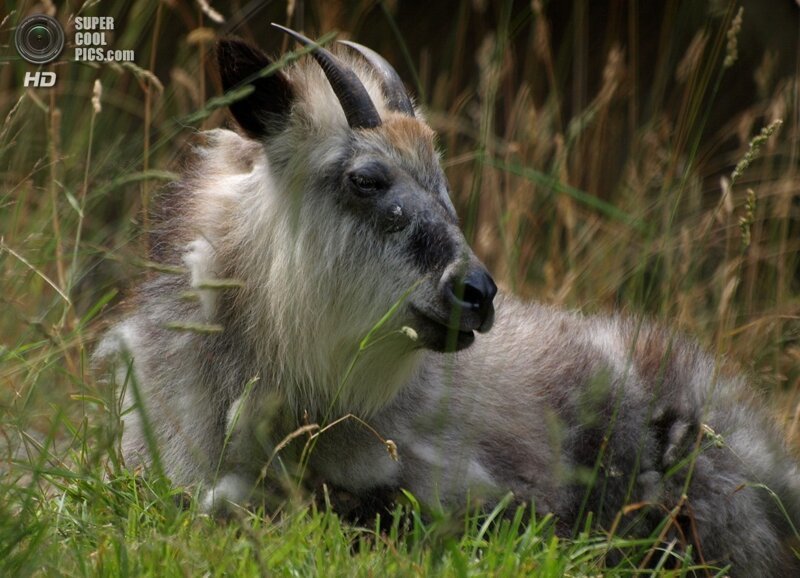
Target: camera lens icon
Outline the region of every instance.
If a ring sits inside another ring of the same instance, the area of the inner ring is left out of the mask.
[[[63,49],[65,40],[64,30],[55,18],[42,14],[38,14],[27,17],[21,21],[17,27],[15,35],[15,44],[18,52],[23,59],[33,64],[46,64],[57,58]]]

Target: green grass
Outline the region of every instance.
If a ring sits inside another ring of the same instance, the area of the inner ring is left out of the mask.
[[[462,2],[430,24],[389,2],[366,6],[332,2],[306,7],[304,27],[312,35],[339,29],[384,54],[405,73],[439,135],[456,205],[477,252],[507,289],[529,298],[590,311],[624,310],[673,323],[751,374],[795,445],[800,438],[800,220],[797,183],[800,134],[796,20],[778,18],[755,2],[746,2],[736,62],[725,62],[738,5],[724,1],[711,17],[694,3],[668,2],[656,10],[641,2],[617,3],[600,17],[579,0],[567,18],[557,3]],[[56,89],[22,90],[22,77],[31,67],[19,61],[11,45],[14,24],[33,2],[5,3],[0,18],[0,576],[167,575],[390,575],[623,576],[643,574],[642,563],[677,565],[672,553],[654,548],[655,538],[634,542],[596,530],[557,540],[549,518],[522,522],[529,512],[509,510],[442,519],[423,517],[411,496],[381,527],[348,525],[308,496],[298,496],[276,512],[238,512],[225,522],[199,514],[193,498],[156,476],[145,478],[125,469],[119,454],[119,408],[112,392],[93,377],[88,360],[98,334],[124,310],[125,291],[149,271],[164,268],[145,259],[146,208],[161,185],[175,178],[176,160],[195,131],[220,125],[226,117],[209,50],[215,34],[232,30],[279,53],[283,37],[266,32],[267,21],[290,22],[286,4],[274,3],[236,26],[231,6],[213,3],[229,20],[223,26],[203,14],[197,3],[108,0],[80,13],[116,16],[114,47],[136,50],[135,66],[58,63]],[[784,123],[750,155],[752,140],[779,119]],[[764,46],[788,36],[792,42],[776,56]],[[95,79],[102,85],[101,110],[92,107]],[[78,3],[59,7],[60,20],[81,9]],[[687,559],[671,575],[687,574],[693,562]]]
[[[654,540],[627,540],[583,533],[571,541],[562,541],[553,534],[551,518],[529,520],[525,509],[506,512],[500,509],[487,516],[470,515],[463,519],[441,519],[424,522],[418,508],[410,504],[398,509],[381,528],[344,525],[336,515],[312,505],[288,505],[279,513],[236,511],[225,521],[198,514],[193,505],[164,479],[139,477],[124,471],[104,476],[47,466],[35,470],[33,484],[50,484],[49,492],[19,486],[7,490],[9,500],[21,509],[3,517],[0,533],[4,552],[0,568],[4,575],[209,576],[309,575],[344,576],[398,575],[403,576],[533,575],[550,577],[597,575],[607,555],[621,559],[617,567],[620,575],[634,575]],[[673,559],[669,552],[654,551],[660,566]],[[686,561],[683,572],[698,568]]]

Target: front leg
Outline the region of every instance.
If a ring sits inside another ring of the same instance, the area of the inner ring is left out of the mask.
[[[279,396],[254,390],[247,391],[232,404],[227,413],[225,438],[219,464],[211,486],[206,492],[202,500],[201,509],[206,512],[216,514],[224,513],[237,506],[246,506],[260,503],[264,497],[264,470],[274,456],[276,445],[281,428],[279,424],[282,405]]]
[[[202,512],[214,515],[222,515],[229,512],[234,508],[249,503],[255,490],[257,479],[240,473],[228,473],[219,478],[213,486],[204,493],[200,506]]]

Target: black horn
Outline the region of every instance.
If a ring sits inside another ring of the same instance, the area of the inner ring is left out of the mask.
[[[337,58],[331,53],[303,35],[278,24],[271,24],[286,33],[305,46],[313,47],[311,53],[322,69],[339,101],[349,125],[352,129],[365,128],[374,128],[380,126],[382,121],[366,89],[353,71],[348,68]]]
[[[379,54],[373,50],[360,44],[350,41],[338,41],[348,46],[360,53],[370,64],[381,77],[382,87],[383,94],[387,101],[388,108],[406,115],[413,117],[415,116],[413,105],[402,81],[395,69]]]

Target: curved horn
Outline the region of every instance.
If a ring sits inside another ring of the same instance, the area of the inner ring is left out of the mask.
[[[312,46],[312,55],[322,69],[340,103],[348,123],[352,129],[365,128],[375,128],[383,123],[366,89],[353,71],[344,66],[342,62],[331,53],[303,35],[280,25],[274,23],[271,25],[286,33],[305,46]]]
[[[347,45],[361,54],[380,75],[382,82],[382,91],[387,101],[387,105],[390,110],[397,111],[411,117],[415,116],[414,108],[403,83],[395,69],[379,54],[373,50],[360,44],[350,41],[339,41],[339,43]]]

